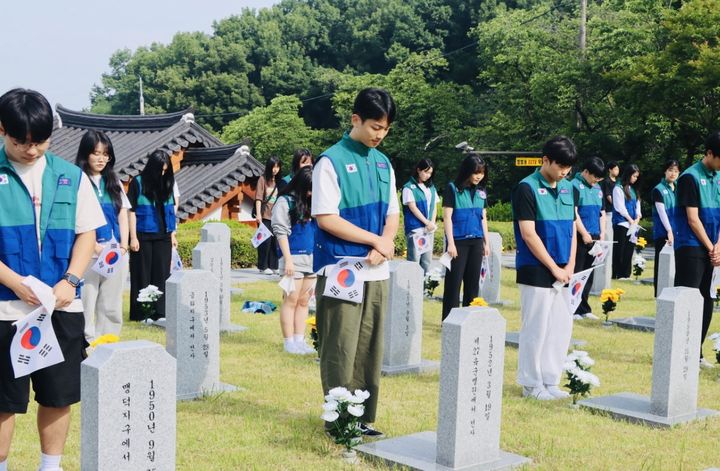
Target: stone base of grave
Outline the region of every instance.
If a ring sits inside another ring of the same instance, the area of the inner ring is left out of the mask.
[[[609,321],[615,324],[619,327],[632,330],[636,330],[646,332],[655,332],[655,321],[656,321],[654,317],[639,316],[635,317],[613,319]]]
[[[427,431],[401,437],[377,441],[356,447],[357,451],[370,460],[383,462],[389,466],[402,465],[414,470],[420,470],[445,471],[455,469],[436,464],[436,457],[437,441],[436,432]],[[500,450],[498,460],[461,468],[463,471],[500,470],[511,469],[531,463],[531,459],[515,454]]]
[[[720,415],[719,411],[704,409],[698,409],[695,413],[672,417],[668,417],[656,415],[651,412],[651,405],[649,397],[633,393],[621,393],[612,395],[587,399],[577,402],[581,407],[592,410],[607,412],[614,418],[653,427],[671,427],[680,424]]]
[[[519,348],[519,332],[506,332],[505,345],[510,347]],[[571,339],[571,346],[579,347],[587,344],[587,342],[583,340],[575,339]]]
[[[236,386],[224,383],[218,383],[211,389],[198,392],[182,394],[177,394],[176,398],[179,401],[192,400],[216,395],[221,393],[228,392],[233,392],[245,390]]]
[[[488,301],[489,306],[498,306],[502,307],[505,306],[509,306],[513,304],[513,301],[509,300],[497,300],[499,301],[491,302]]]
[[[230,325],[222,326],[220,328],[220,332],[228,332],[232,333],[237,332],[242,332],[247,330],[248,328],[247,327],[235,324],[228,324]]]
[[[381,374],[385,376],[392,376],[406,374],[418,374],[434,372],[439,370],[439,361],[422,360],[420,364],[410,365],[402,365],[396,366],[382,365]]]

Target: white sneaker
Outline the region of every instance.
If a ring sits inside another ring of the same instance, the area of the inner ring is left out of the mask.
[[[573,317],[573,319],[577,321],[578,320],[582,320],[585,318],[582,315],[578,314],[574,314]]]
[[[298,350],[304,354],[314,354],[317,352],[316,351],[313,347],[309,345],[304,341],[299,341],[301,342],[296,342],[295,345]]]
[[[547,392],[555,398],[559,399],[563,399],[569,397],[570,395],[568,392],[561,390],[558,386],[554,385],[549,385],[551,386],[546,385],[545,388]]]
[[[714,365],[709,362],[704,358],[700,358],[699,364],[701,369],[711,369],[715,368],[715,365]]]
[[[585,319],[598,320],[600,318],[592,313],[586,313],[584,316]]]
[[[555,400],[556,398],[552,395],[543,387],[523,387],[523,397],[535,399],[545,401]]]
[[[294,342],[291,342],[291,343],[284,346],[284,351],[291,354],[297,355],[301,355],[305,354],[305,353],[299,350],[297,346]]]
[[[269,268],[267,268],[262,272],[267,275],[271,275],[274,274],[273,270]]]

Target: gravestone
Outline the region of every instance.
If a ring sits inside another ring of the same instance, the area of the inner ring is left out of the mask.
[[[675,271],[675,256],[673,247],[666,244],[660,252],[658,259],[658,268],[657,291],[659,296],[665,288],[672,287],[674,286]]]
[[[657,300],[656,329],[654,343],[653,370],[651,398],[629,392],[607,396],[587,399],[579,402],[582,407],[606,412],[614,417],[657,427],[667,427],[720,414],[716,411],[697,408],[697,396],[699,377],[699,357],[703,299],[698,289],[682,287],[665,288]]]
[[[225,223],[205,223],[201,230],[201,241],[193,251],[193,268],[211,271],[220,281],[220,332],[237,332],[246,330],[246,327],[231,323],[231,230]],[[212,254],[203,252],[202,243],[215,243],[220,245],[220,249],[210,249]]]
[[[611,287],[613,246],[615,244],[610,245],[609,252],[602,266],[595,267],[593,281],[590,292],[591,295],[600,295],[603,289],[608,289]],[[612,218],[608,215],[606,215],[606,224],[604,241],[612,241],[613,239]]]
[[[220,383],[220,372],[219,317],[212,314],[218,312],[218,280],[210,271],[192,269],[173,273],[166,283],[166,307],[167,317],[166,340],[167,351],[178,360],[177,375],[177,400],[192,399],[225,391],[236,391],[237,387]]]
[[[384,461],[392,466],[397,464],[421,470],[458,469],[469,470],[492,469],[507,469],[530,463],[530,459],[503,451],[499,449],[503,383],[505,320],[496,309],[488,307],[453,308],[442,327],[442,356],[440,374],[440,395],[437,432],[426,432],[360,445],[356,450],[372,459]]]
[[[406,373],[419,373],[437,370],[439,363],[422,359],[423,291],[424,276],[422,269],[418,262],[400,261],[390,261],[389,295],[384,325],[384,353],[381,371],[383,375],[394,375]]]
[[[490,244],[490,254],[488,260],[488,272],[480,290],[480,294],[487,303],[491,305],[504,305],[510,302],[500,300],[501,277],[502,271],[502,251],[503,247],[501,234],[494,232],[488,232],[485,242]]]
[[[656,319],[653,317],[643,316],[613,319],[608,321],[615,324],[619,327],[631,330],[635,330],[645,332],[654,332],[655,330]]]
[[[81,471],[128,471],[152,469],[159,471],[170,471],[176,469],[176,361],[158,344],[142,340],[99,345],[89,358],[81,364]]]
[[[505,345],[511,347],[515,348],[519,348],[519,332],[507,332],[505,339]],[[586,345],[588,343],[584,340],[574,339],[571,339],[571,345],[578,347]]]

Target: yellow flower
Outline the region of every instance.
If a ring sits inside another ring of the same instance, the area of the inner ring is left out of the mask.
[[[488,303],[481,297],[475,297],[470,304],[470,306],[488,306]]]
[[[114,334],[106,334],[99,337],[92,342],[91,341],[90,347],[94,348],[100,345],[104,344],[115,343],[119,341],[119,337]]]
[[[615,289],[614,291],[620,295],[626,294],[625,293],[625,291],[623,289],[619,288]]]
[[[638,237],[636,244],[638,246],[642,248],[645,248],[647,244],[647,240],[643,237]]]
[[[307,318],[305,322],[306,324],[312,327],[316,327],[316,316],[311,316]]]

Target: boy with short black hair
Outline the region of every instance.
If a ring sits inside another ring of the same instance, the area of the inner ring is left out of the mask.
[[[720,266],[720,241],[717,236],[720,231],[720,148],[720,131],[716,131],[707,137],[705,144],[706,151],[704,157],[682,173],[677,182],[677,209],[675,213],[675,238],[674,243],[676,268],[674,285],[694,288],[698,288],[704,300],[700,348],[700,367],[705,368],[714,368],[712,364],[703,358],[702,346],[708,331],[713,312],[713,300],[710,295],[713,267]]]
[[[599,184],[603,179],[605,170],[603,161],[598,157],[592,157],[585,162],[582,172],[578,172],[572,182],[574,190],[574,197],[577,202],[576,215],[577,241],[575,265],[575,273],[590,269],[595,258],[587,253],[592,249],[595,240],[603,240],[605,231],[605,214],[603,196],[603,192]],[[588,300],[593,281],[593,271],[587,281],[581,297],[581,301],[574,314],[575,320],[584,319],[599,319],[592,312]]]
[[[560,399],[569,395],[558,387],[571,337],[573,319],[564,294],[553,286],[556,282],[567,284],[574,272],[576,245],[575,204],[572,184],[566,178],[577,159],[575,146],[567,137],[559,136],[548,141],[543,148],[542,167],[518,183],[512,194],[512,203],[515,237],[517,245],[516,265],[517,269],[516,280],[520,288],[522,325],[520,330],[517,381],[523,388],[523,396],[543,400]]]
[[[316,217],[318,227],[313,258],[315,271],[321,270],[317,285],[317,324],[320,341],[320,370],[323,389],[326,395],[333,387],[345,387],[350,390],[365,389],[371,396],[366,400],[364,414],[361,418],[363,434],[369,436],[381,436],[380,432],[367,425],[375,421],[378,397],[380,373],[383,355],[383,325],[388,293],[387,274],[365,279],[363,298],[359,304],[323,295],[328,275],[335,264],[344,257],[365,257],[371,265],[386,264],[394,255],[394,239],[399,223],[399,211],[394,173],[388,158],[376,149],[387,134],[395,116],[395,102],[387,91],[368,87],[358,93],[353,106],[352,128],[339,142],[322,153],[313,170],[312,216]]]
[[[80,400],[80,364],[85,355],[84,318],[78,288],[95,246],[95,229],[107,223],[89,180],[79,168],[48,152],[53,123],[52,109],[46,99],[38,92],[22,89],[13,89],[0,97],[0,134],[4,139],[4,146],[0,150],[0,471],[6,471],[16,413],[27,412],[31,380],[38,405],[37,422],[41,446],[41,471],[58,471],[70,423],[70,406]],[[9,352],[16,329],[13,323],[37,308],[40,303],[35,295],[22,281],[30,274],[53,288],[57,302],[52,317],[52,324],[65,361],[16,379]]]

